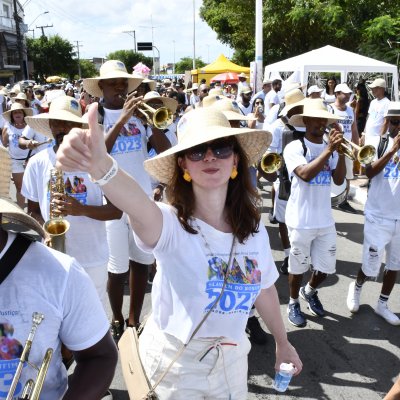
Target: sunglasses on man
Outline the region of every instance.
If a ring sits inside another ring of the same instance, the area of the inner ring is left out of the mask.
[[[390,119],[389,121],[391,124],[396,126],[400,124],[400,119],[394,119],[396,120]]]
[[[184,151],[185,156],[191,161],[195,162],[204,160],[207,153],[208,149],[210,149],[215,157],[219,159],[227,159],[233,154],[234,150],[234,140],[226,138],[222,138],[213,141],[209,143],[205,143],[195,146]]]

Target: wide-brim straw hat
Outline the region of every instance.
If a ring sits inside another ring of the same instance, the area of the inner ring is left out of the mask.
[[[124,78],[128,79],[128,93],[133,92],[140,84],[143,80],[143,78],[137,75],[129,74],[127,71],[124,63],[118,60],[108,60],[101,66],[100,71],[100,76],[93,78],[88,78],[83,80],[83,86],[86,91],[91,95],[95,97],[103,97],[103,92],[99,86],[99,81],[109,79]]]
[[[147,103],[154,99],[158,99],[158,100],[162,101],[164,107],[168,108],[172,113],[175,113],[176,109],[177,109],[178,103],[175,99],[163,96],[160,96],[159,92],[153,91],[147,92],[143,99],[143,102]]]
[[[198,108],[183,115],[178,124],[177,130],[178,144],[152,158],[145,161],[144,166],[147,172],[161,182],[167,184],[171,182],[174,173],[176,161],[176,155],[181,152],[192,147],[224,137],[235,136],[243,150],[247,155],[250,164],[257,162],[264,153],[272,141],[272,135],[269,131],[246,128],[231,128],[229,120],[221,111],[217,110],[212,107],[206,108]]]
[[[18,95],[12,98],[12,100],[13,104],[16,100],[23,100],[25,103],[25,105],[28,109],[30,106],[30,102],[27,97],[25,93],[20,92],[20,93],[16,94]]]
[[[44,135],[52,139],[54,138],[49,123],[50,120],[59,120],[80,123],[84,129],[88,127],[87,123],[82,120],[82,112],[81,107],[78,101],[72,97],[68,96],[61,96],[54,99],[51,103],[48,113],[44,113],[31,117],[26,117],[25,120],[30,127],[35,131]]]
[[[280,112],[279,116],[284,116],[295,106],[303,104],[304,103],[298,103],[305,99],[305,96],[303,92],[299,89],[294,89],[285,94],[284,98],[285,104],[284,108]]]
[[[237,102],[226,97],[222,97],[217,101],[214,102],[211,107],[220,111],[226,116],[229,121],[249,121],[258,119],[253,116],[244,115],[241,110]]]
[[[141,83],[149,85],[150,91],[155,91],[157,83],[156,81],[150,79],[143,74],[138,72],[133,72],[132,75],[133,76],[137,78],[142,79]],[[140,85],[139,83],[138,87]]]
[[[27,108],[22,105],[19,103],[13,103],[11,106],[10,110],[7,111],[2,114],[4,119],[9,122],[11,122],[11,115],[13,111],[20,110],[24,111],[25,117],[34,115],[33,114],[33,110],[31,108]]]
[[[343,119],[343,118],[337,116],[333,114],[328,111],[324,101],[321,99],[307,99],[302,106],[303,108],[301,114],[297,114],[292,116],[289,120],[289,124],[293,126],[300,127],[305,127],[304,120],[303,122],[303,117],[318,118],[323,119],[327,119],[329,124],[336,122]]]
[[[45,237],[43,229],[36,220],[28,215],[18,206],[13,202],[9,195],[10,189],[11,167],[11,160],[7,150],[3,147],[0,147],[0,214],[2,214],[2,223],[8,222],[22,226],[23,230],[33,230],[43,237]]]

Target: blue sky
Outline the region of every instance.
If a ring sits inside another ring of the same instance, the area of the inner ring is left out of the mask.
[[[75,44],[78,40],[82,46],[80,50],[80,58],[104,57],[112,51],[123,49],[132,49],[134,45],[133,33],[129,34],[122,32],[135,30],[137,42],[151,42],[153,31],[154,44],[160,51],[161,65],[174,61],[174,46],[175,48],[175,62],[186,56],[193,57],[193,0],[174,0],[170,1],[148,0],[137,0],[133,1],[121,0],[67,0],[63,1],[47,0],[20,0],[24,8],[25,16],[24,21],[31,29],[43,25],[53,25],[53,27],[44,29],[47,36],[57,34]],[[222,53],[229,58],[233,53],[229,47],[222,44],[217,40],[216,35],[206,23],[201,20],[198,13],[202,0],[195,0],[196,57],[200,56],[206,63],[213,61]],[[42,33],[36,28],[34,33],[36,38]],[[153,52],[145,52],[144,54],[151,57]],[[33,32],[28,32],[27,36],[32,37]],[[46,11],[50,13],[40,15]]]

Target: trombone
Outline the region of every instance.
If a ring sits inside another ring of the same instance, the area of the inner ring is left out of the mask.
[[[11,384],[10,389],[5,400],[15,400],[15,394],[22,372],[23,368],[26,364],[38,371],[35,382],[31,378],[25,383],[20,399],[29,400],[39,400],[40,396],[53,353],[53,349],[49,348],[47,350],[40,366],[38,367],[29,362],[29,356],[35,334],[38,327],[44,318],[43,314],[36,312],[32,313],[32,326],[23,350],[21,357]]]
[[[265,174],[270,174],[274,173],[278,171],[282,165],[282,156],[279,154],[275,152],[269,152],[267,151],[262,157],[260,163],[260,167]]]

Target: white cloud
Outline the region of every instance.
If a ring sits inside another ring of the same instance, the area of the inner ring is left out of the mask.
[[[45,28],[45,35],[52,35],[57,34],[75,44],[80,40],[80,58],[104,57],[112,51],[123,49],[132,49],[134,45],[133,33],[129,34],[122,32],[127,31],[135,31],[137,42],[151,42],[153,31],[154,44],[160,51],[161,64],[174,61],[174,46],[175,48],[175,62],[179,61],[184,56],[193,56],[193,1],[187,0],[161,1],[157,0],[137,0],[133,1],[119,0],[68,0],[63,2],[51,0],[28,0],[25,9],[25,23],[31,25],[30,29],[43,25],[54,25],[50,28]],[[201,57],[205,63],[214,61],[222,53],[228,57],[232,57],[232,50],[218,41],[216,35],[198,15],[201,0],[195,0],[196,57]],[[39,37],[41,31],[35,28],[35,37]],[[144,52],[148,56],[152,56],[152,52]],[[39,15],[47,10],[49,14]],[[31,37],[33,32],[28,32]],[[37,21],[33,22],[38,15]]]

